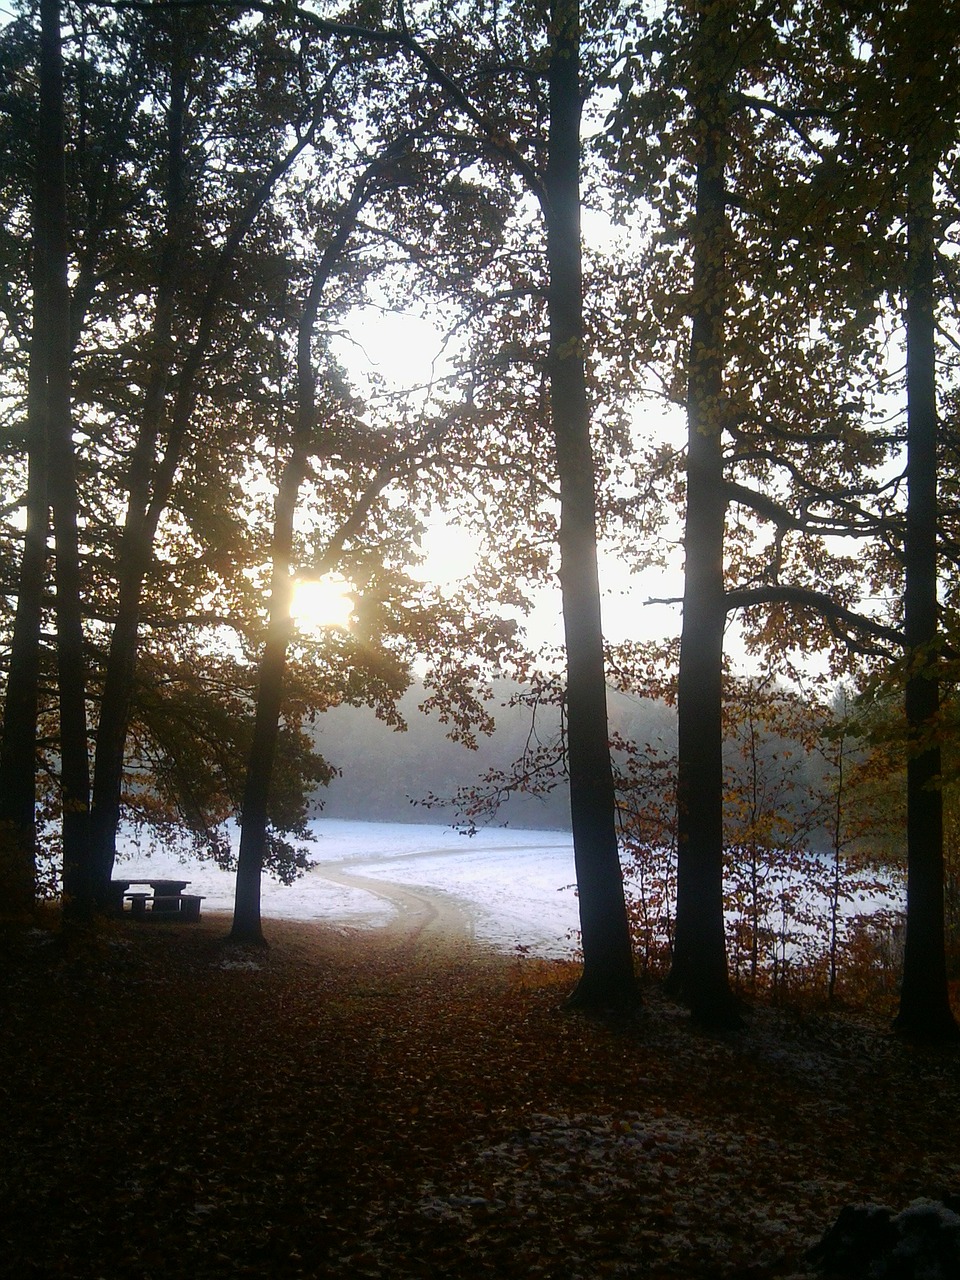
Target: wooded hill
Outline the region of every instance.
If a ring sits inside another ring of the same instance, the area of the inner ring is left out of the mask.
[[[369,708],[333,707],[315,720],[311,735],[317,750],[338,772],[312,795],[325,817],[374,821],[455,823],[469,820],[466,810],[473,810],[475,821],[516,827],[570,830],[569,792],[559,760],[562,722],[558,707],[546,701],[532,706],[529,687],[502,680],[493,682],[485,706],[495,725],[493,733],[478,735],[475,747],[451,740],[439,713],[420,710],[429,690],[417,680],[396,703],[406,729],[400,730],[378,718]],[[831,848],[822,801],[830,792],[829,766],[822,756],[810,751],[797,726],[783,725],[776,729],[766,725],[753,742],[759,786],[788,811],[800,847],[825,852]],[[626,748],[642,744],[654,751],[665,766],[662,775],[645,781],[641,803],[668,808],[675,783],[677,724],[676,707],[660,699],[631,696],[609,688],[609,724],[612,737]],[[736,792],[743,786],[744,726],[733,724],[725,748],[731,839],[735,831]],[[629,787],[630,751],[614,752],[625,820],[641,800]],[[857,845],[885,855],[888,844],[878,826],[871,840],[860,840]],[[538,765],[523,782],[524,759]]]
[[[420,711],[428,690],[416,681],[397,703],[407,729],[399,732],[365,708],[337,707],[316,720],[313,735],[317,749],[339,772],[313,796],[322,803],[324,816],[376,821],[451,822],[463,817],[457,798],[463,807],[496,789],[496,783],[484,780],[495,773],[505,787],[502,806],[488,814],[490,821],[522,828],[570,829],[569,793],[561,769],[553,776],[533,776],[525,790],[510,784],[519,764],[532,747],[543,747],[549,760],[560,755],[561,719],[558,707],[544,703],[533,709],[522,685],[495,680],[485,705],[495,724],[494,733],[479,735],[475,749],[451,740],[439,713]],[[665,704],[610,692],[610,726],[628,740],[662,742],[667,753],[675,753],[675,714]]]

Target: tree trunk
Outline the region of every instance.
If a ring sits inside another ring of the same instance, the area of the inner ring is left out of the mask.
[[[96,735],[92,809],[90,823],[96,897],[102,906],[110,902],[109,886],[114,864],[121,803],[125,749],[137,666],[142,587],[151,562],[154,529],[148,517],[152,474],[169,382],[174,313],[183,251],[183,141],[187,74],[185,60],[175,48],[171,73],[167,156],[166,231],[157,284],[157,299],[151,341],[153,352],[141,423],[129,468],[127,509],[119,556],[118,606],[108,655]]]
[[[18,913],[29,912],[34,906],[36,887],[36,789],[38,693],[43,596],[47,573],[49,513],[47,498],[46,436],[45,408],[46,384],[42,345],[34,332],[31,348],[27,415],[28,467],[25,534],[7,682],[0,753],[0,888],[10,909]]]
[[[261,879],[267,839],[269,796],[278,739],[287,651],[292,625],[290,615],[292,595],[291,568],[294,519],[300,485],[304,476],[305,453],[295,444],[290,458],[284,468],[276,500],[272,554],[273,565],[268,630],[260,666],[254,730],[242,802],[240,842],[231,941],[249,945],[264,945],[261,922]]]
[[[595,476],[584,366],[580,224],[580,158],[579,9],[577,0],[554,0],[551,17],[549,157],[545,185],[549,294],[551,411],[560,489],[560,578],[567,663],[566,715],[569,786],[584,965],[582,975],[569,1004],[585,1008],[629,1007],[638,1001],[618,850],[614,786],[608,741],[605,675],[597,558]]]
[[[908,488],[904,567],[904,623],[908,670],[905,697],[908,736],[907,795],[908,884],[904,966],[896,1030],[909,1039],[928,1041],[955,1040],[960,1033],[950,1008],[945,959],[943,826],[939,724],[937,561],[937,449],[938,417],[936,399],[934,200],[933,165],[913,165],[908,196],[908,277],[906,303],[907,345],[907,468]]]
[[[725,613],[723,560],[726,505],[722,443],[724,332],[727,291],[725,253],[729,231],[726,208],[725,173],[729,121],[722,59],[731,44],[728,18],[720,6],[701,4],[696,58],[700,75],[694,105],[699,134],[693,257],[692,333],[689,355],[687,407],[688,425],[684,595],[678,686],[678,843],[676,936],[668,988],[687,1003],[697,1022],[729,1026],[737,1021],[735,1003],[729,987],[723,916],[723,851],[722,672]]]
[[[197,399],[199,381],[215,330],[217,308],[241,244],[273,190],[314,136],[315,121],[286,153],[278,157],[234,223],[219,254],[202,301],[194,340],[181,366],[165,447],[159,461],[154,457],[170,368],[158,363],[164,359],[163,334],[168,322],[159,309],[155,322],[155,358],[142,429],[131,468],[131,492],[120,555],[118,615],[114,625],[97,733],[93,820],[97,892],[105,901],[114,863],[121,804],[124,751],[135,682],[143,585],[151,562],[155,535],[179,469]],[[177,102],[184,87],[172,82],[171,159],[179,155],[183,104]],[[171,172],[168,207],[172,209],[182,201],[182,175]],[[173,308],[176,295],[169,278],[160,277],[165,307]],[[171,265],[183,249],[175,239],[168,245]]]
[[[59,0],[40,0],[41,23],[37,233],[35,247],[38,287],[34,336],[41,350],[46,379],[46,412],[49,488],[55,538],[56,623],[60,722],[61,783],[63,814],[63,877],[65,918],[81,921],[92,912],[92,881],[88,826],[89,778],[78,522],[78,496],[72,431],[70,302],[68,276],[63,87]]]
[[[267,634],[260,666],[254,731],[243,796],[234,914],[230,940],[247,945],[264,945],[260,911],[262,870],[266,852],[270,791],[278,741],[287,653],[291,629],[293,535],[298,496],[316,434],[316,376],[313,362],[312,345],[324,289],[343,252],[368,195],[370,181],[381,165],[375,161],[358,180],[314,275],[299,325],[297,360],[298,405],[291,454],[283,470],[276,500],[272,546],[272,575]]]

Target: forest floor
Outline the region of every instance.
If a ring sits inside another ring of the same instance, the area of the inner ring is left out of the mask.
[[[268,951],[239,950],[224,943],[229,919],[208,914],[199,925],[114,923],[73,951],[38,928],[6,935],[0,1064],[0,1271],[16,1278],[317,1277],[643,1277],[647,1280],[809,1276],[803,1256],[846,1204],[873,1200],[899,1210],[916,1198],[960,1191],[960,1063],[955,1055],[904,1046],[864,1014],[753,1008],[743,1031],[726,1037],[696,1032],[682,1012],[651,987],[636,1020],[614,1025],[572,1014],[561,1007],[576,974],[572,966],[494,955],[451,936],[267,921]]]

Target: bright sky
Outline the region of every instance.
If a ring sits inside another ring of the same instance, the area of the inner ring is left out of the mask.
[[[370,370],[395,390],[426,385],[445,372],[442,334],[426,320],[414,314],[401,315],[368,307],[350,324],[350,336],[335,340],[336,352],[358,381]],[[633,575],[617,558],[601,554],[601,579],[605,635],[611,641],[658,639],[678,633],[680,622],[679,605],[646,605],[647,599],[678,597],[682,591],[681,560],[677,550],[672,570],[652,569]],[[450,586],[470,574],[476,560],[477,542],[470,532],[457,525],[454,514],[438,517],[421,544],[427,557],[421,571],[423,578]],[[534,609],[523,624],[534,643],[557,645],[563,640],[559,585],[539,591]],[[661,414],[651,415],[650,431],[662,432],[665,428]]]
[[[633,572],[615,555],[600,551],[600,565],[604,635],[609,643],[656,641],[679,637],[682,612],[678,601],[683,591],[681,536],[682,512],[677,511],[668,533],[672,542],[666,568],[655,567]],[[426,386],[444,372],[443,338],[439,331],[421,316],[381,312],[371,307],[351,324],[351,338],[337,340],[337,353],[359,382],[366,368],[373,371],[395,390]],[[418,576],[448,587],[469,576],[476,562],[477,544],[475,537],[456,523],[455,513],[436,517],[421,546],[426,558]],[[509,613],[520,621],[532,646],[560,647],[563,639],[560,590],[557,584],[538,590],[533,611],[524,619]],[[658,409],[649,409],[649,417],[637,419],[638,434],[679,442],[686,427],[679,412],[670,420]],[[729,621],[725,643],[726,652],[742,670],[755,669],[757,662],[746,654],[736,614]],[[819,670],[819,664],[807,658],[804,665]],[[653,604],[650,600],[673,600],[677,603]],[[333,606],[343,611],[342,588],[340,603]],[[335,621],[324,616],[325,626]]]

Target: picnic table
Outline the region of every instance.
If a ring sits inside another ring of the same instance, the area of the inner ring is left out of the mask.
[[[197,922],[200,917],[200,905],[204,896],[187,894],[183,892],[192,882],[181,880],[152,879],[148,880],[111,880],[111,895],[117,909],[122,913],[124,901],[130,901],[130,914],[135,919],[144,920],[150,918],[176,919],[183,922]],[[150,886],[151,893],[140,890],[129,892],[133,886]]]

